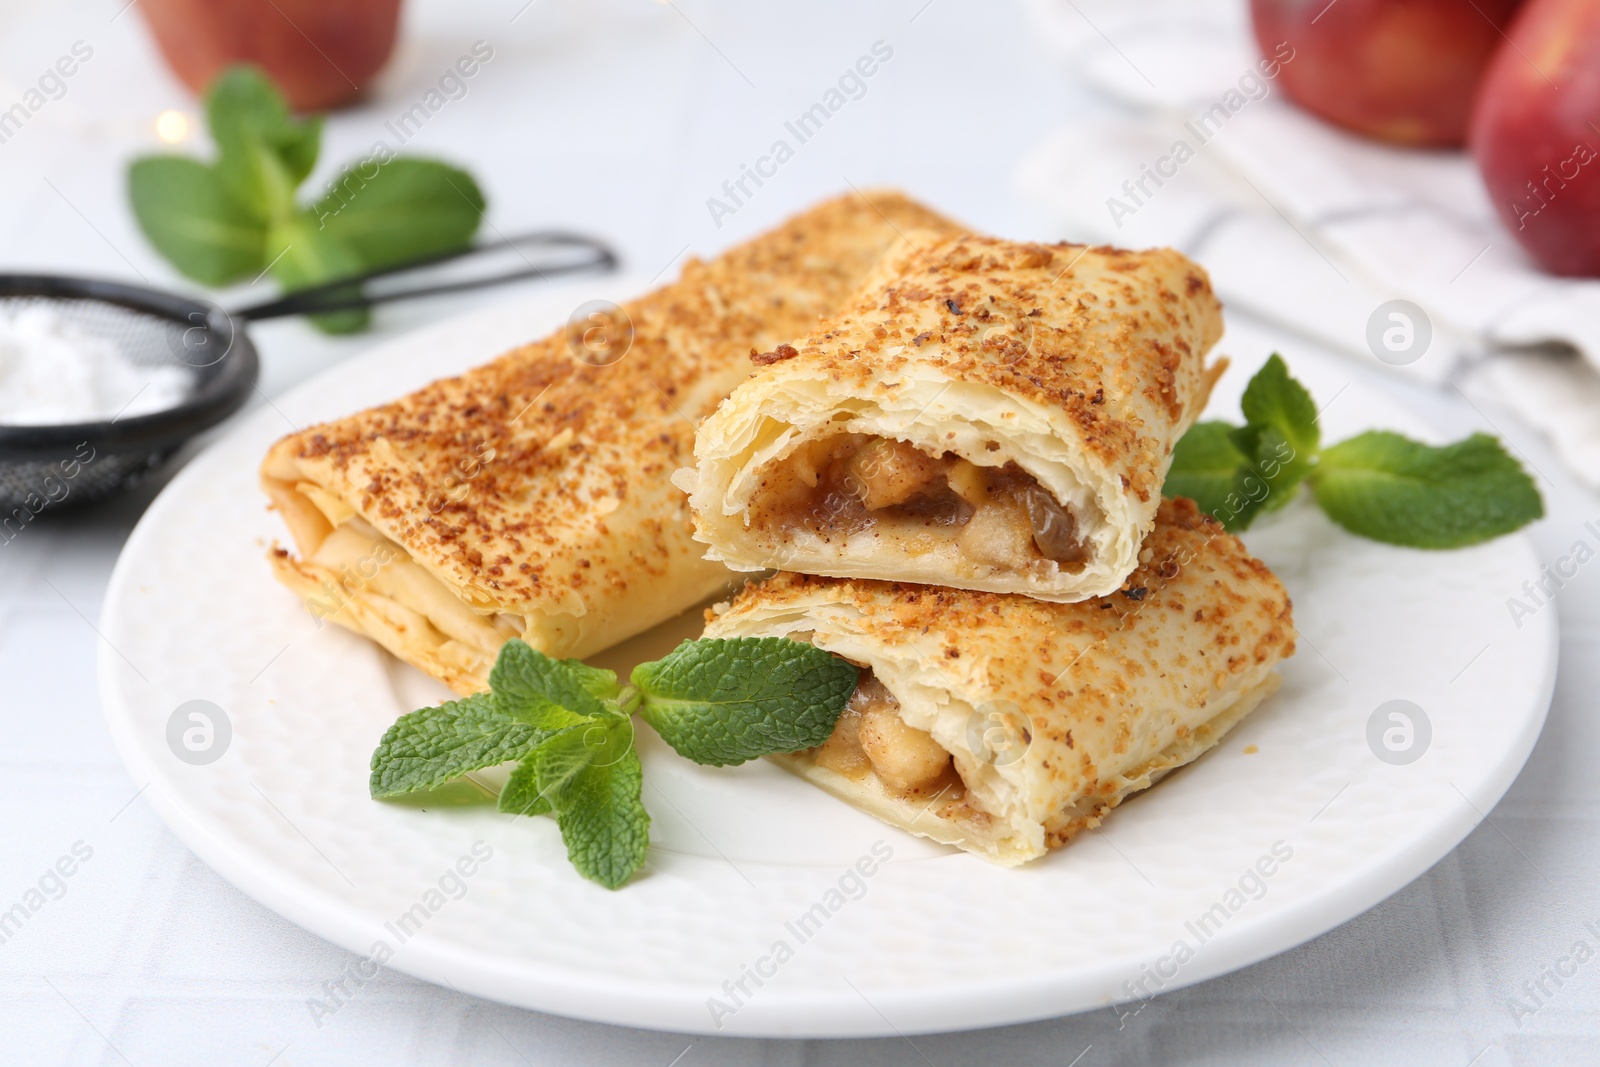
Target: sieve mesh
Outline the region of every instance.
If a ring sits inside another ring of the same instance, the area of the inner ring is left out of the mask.
[[[86,464],[69,459],[46,461],[12,461],[0,463],[0,535],[0,541],[6,540],[44,509],[94,501],[131,487],[160,466],[171,451],[167,449],[144,452],[97,453]]]

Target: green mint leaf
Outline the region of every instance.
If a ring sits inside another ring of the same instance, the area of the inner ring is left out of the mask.
[[[1236,441],[1252,460],[1253,473],[1266,483],[1267,491],[1260,501],[1260,511],[1276,511],[1294,499],[1296,489],[1314,467],[1320,448],[1320,431],[1316,406],[1305,387],[1291,376],[1282,357],[1275,352],[1250,381],[1241,400],[1241,409],[1247,420],[1247,428]],[[1246,491],[1252,488],[1247,478]]]
[[[302,213],[290,217],[269,229],[267,241],[272,273],[287,293],[361,273],[363,265],[355,253],[330,234],[318,228],[308,215]],[[330,334],[352,333],[364,329],[370,320],[370,310],[363,308],[309,315],[314,325]],[[348,292],[358,296],[359,290],[353,285]]]
[[[1266,493],[1259,500],[1260,511],[1269,512],[1279,510],[1293,500],[1299,486],[1309,475],[1314,466],[1313,459],[1298,450],[1275,425],[1251,425],[1241,432],[1237,439],[1242,447],[1249,449],[1253,460],[1242,484],[1247,494],[1260,493],[1261,483],[1265,483]]]
[[[643,695],[641,715],[679,754],[698,763],[720,766],[738,764],[760,756],[814,747],[827,739],[858,681],[857,667],[809,644],[776,637],[686,641],[664,659],[638,666],[631,678]]]
[[[584,876],[610,889],[621,887],[642,864],[648,844],[649,817],[642,804],[642,767],[634,747],[633,723],[627,716],[588,720],[545,739],[519,762],[501,793],[499,810],[513,815],[555,814],[573,866]]]
[[[591,667],[577,660],[556,660],[534,649],[519,639],[511,639],[502,646],[488,680],[497,698],[513,709],[523,704],[534,705],[544,702],[557,704],[583,716],[604,716],[617,714],[604,703],[619,693],[615,672]]]
[[[583,747],[589,758],[584,765],[549,793],[570,860],[581,875],[610,889],[620,888],[643,863],[649,840],[650,819],[642,803],[642,766],[635,748],[632,719],[623,718],[610,722],[597,746],[591,733]]]
[[[467,247],[485,211],[485,198],[473,178],[464,171],[437,161],[409,158],[391,158],[386,162],[371,160],[348,169],[335,180],[330,191],[310,207],[317,224],[349,246],[369,268],[378,268]]]
[[[536,815],[551,812],[554,807],[552,798],[562,786],[588,765],[605,742],[608,730],[615,722],[590,719],[548,737],[520,761],[508,779],[499,799],[499,811],[519,815]]]
[[[1230,532],[1239,532],[1247,528],[1261,509],[1262,501],[1267,494],[1264,480],[1251,478],[1260,435],[1251,428],[1240,428],[1221,421],[1208,421],[1195,424],[1174,447],[1172,464],[1163,487],[1164,494],[1170,497],[1188,497],[1194,500],[1201,511],[1218,519]]]
[[[153,156],[136,160],[129,169],[129,192],[132,209],[142,231],[161,255],[185,276],[207,286],[223,286],[258,273],[267,262],[265,255],[266,233],[264,227],[238,208],[222,184],[216,170],[195,160],[174,156]]]
[[[294,191],[297,183],[291,180],[282,160],[269,146],[253,136],[242,136],[226,153],[220,153],[215,166],[230,196],[242,210],[261,223],[270,224],[286,217],[294,211]]]
[[[290,115],[286,102],[271,81],[257,68],[241,65],[228,68],[211,83],[206,98],[208,121],[218,152],[217,168],[224,184],[239,206],[263,224],[279,220],[294,212],[294,191],[314,167],[320,145],[322,120],[297,121]]]
[[[499,797],[498,810],[503,813],[528,816],[547,814],[553,811],[553,804],[539,785],[537,769],[529,756],[524,756],[512,771]]]
[[[1274,353],[1250,381],[1241,400],[1241,409],[1248,423],[1254,426],[1268,426],[1276,429],[1293,450],[1297,460],[1309,465],[1314,462],[1320,448],[1320,433],[1317,408],[1304,386],[1290,375],[1286,364],[1280,355]]]
[[[304,181],[313,169],[319,157],[324,121],[322,116],[318,115],[303,119],[294,131],[277,141],[279,155],[287,168],[290,176],[297,184]]]
[[[1433,550],[1473,545],[1513,531],[1543,516],[1542,500],[1532,479],[1495,438],[1479,433],[1445,447],[1430,446],[1391,432],[1369,431],[1324,450],[1311,482],[1318,502],[1331,519],[1353,533],[1387,543]]]
[[[304,180],[314,167],[319,154],[322,120],[319,115],[300,120],[293,117],[284,98],[264,71],[249,65],[236,65],[227,69],[214,80],[207,92],[208,121],[214,140],[221,146],[243,133],[251,133],[261,138],[275,149],[291,178],[297,183]]]
[[[384,735],[371,760],[370,793],[375,797],[396,796],[419,790],[433,788],[470,771],[522,758],[552,735],[589,721],[551,703],[515,715],[507,714],[490,693],[480,693],[439,706],[421,709],[400,717]]]

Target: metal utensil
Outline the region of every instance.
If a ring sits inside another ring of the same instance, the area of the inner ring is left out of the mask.
[[[610,248],[596,239],[558,231],[541,231],[495,243],[429,257],[289,293],[277,299],[230,312],[204,300],[108,280],[36,274],[0,274],[0,313],[16,313],[31,306],[48,305],[59,317],[85,333],[111,341],[135,366],[186,366],[194,372],[194,387],[181,404],[160,411],[102,421],[54,425],[0,425],[0,546],[7,542],[46,508],[100,499],[132,486],[157,468],[188,438],[223,421],[242,406],[259,378],[259,359],[244,324],[277,317],[347,310],[500,284],[520,279],[615,269],[618,260]],[[523,262],[502,273],[385,289],[368,283],[444,263],[513,251]]]

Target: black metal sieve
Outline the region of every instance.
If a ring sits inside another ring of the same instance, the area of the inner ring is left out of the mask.
[[[0,310],[11,314],[41,303],[86,334],[112,342],[135,366],[187,366],[195,377],[193,389],[179,405],[154,412],[89,423],[57,425],[0,425],[0,543],[6,542],[46,508],[97,500],[138,483],[192,436],[221,422],[243,405],[259,377],[259,359],[244,323],[281,316],[345,310],[416,297],[478,288],[519,279],[615,268],[615,253],[593,238],[557,232],[543,232],[416,261],[292,293],[278,300],[229,313],[211,302],[112,281],[52,275],[0,275]],[[506,273],[368,293],[366,282],[464,257],[514,250],[525,264]],[[534,250],[541,261],[531,260],[524,250]]]

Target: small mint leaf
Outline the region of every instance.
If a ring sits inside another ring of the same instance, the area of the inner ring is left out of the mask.
[[[519,715],[507,715],[490,693],[480,693],[439,706],[421,709],[402,716],[386,731],[371,759],[370,793],[374,797],[396,796],[419,790],[433,788],[470,771],[518,759],[534,749],[549,736],[588,721],[552,703]]]
[[[224,70],[211,84],[206,95],[208,123],[218,150],[217,169],[226,188],[240,208],[263,224],[279,221],[294,211],[294,191],[314,167],[321,139],[321,120],[300,121],[293,118],[281,94],[263,71],[249,65],[235,65]]]
[[[471,175],[461,169],[433,160],[402,157],[383,160],[372,159],[343,171],[309,210],[318,224],[351,248],[370,270],[465,248],[470,242],[485,212],[485,197]]]
[[[687,640],[665,658],[635,668],[631,681],[644,694],[640,715],[681,755],[698,763],[718,766],[738,764],[767,754],[796,751],[818,745],[827,739],[857,684],[859,672],[854,665],[810,644],[777,637]]]
[[[556,660],[534,649],[522,640],[513,638],[502,646],[488,680],[497,698],[512,708],[525,704],[554,703],[584,716],[604,716],[608,711],[605,701],[617,696],[619,689],[615,672],[591,667],[577,660]]]
[[[1331,519],[1353,533],[1390,544],[1432,549],[1455,548],[1479,543],[1514,531],[1544,515],[1542,501],[1533,480],[1495,438],[1479,433],[1447,446],[1430,446],[1387,431],[1369,431],[1325,449],[1311,481],[1317,500]]]
[[[581,875],[611,890],[621,887],[644,862],[649,840],[650,818],[642,803],[642,766],[635,748],[632,719],[619,719],[606,726],[600,744],[595,745],[593,735],[584,740],[581,751],[588,757],[583,765],[549,792],[570,860]],[[578,754],[569,751],[561,758],[576,759]]]
[[[616,890],[643,864],[648,841],[649,817],[642,804],[642,767],[634,747],[634,727],[629,717],[588,720],[548,737],[520,760],[504,787],[499,802],[499,811],[519,815],[555,814],[572,864],[582,875],[606,887]]]
[[[263,226],[242,210],[228,194],[214,168],[180,156],[150,156],[135,161],[129,168],[128,186],[131,205],[140,228],[158,252],[182,274],[204,285],[219,287],[259,273],[268,261],[265,254],[266,232]]]
[[[1286,364],[1280,355],[1274,353],[1249,382],[1241,401],[1241,409],[1248,423],[1254,426],[1269,426],[1277,430],[1292,449],[1298,461],[1308,465],[1314,462],[1320,447],[1320,432],[1316,406],[1306,388],[1290,375]]]
[[[1246,418],[1249,442],[1239,439],[1240,446],[1250,456],[1253,475],[1267,487],[1260,501],[1260,511],[1276,511],[1293,500],[1297,488],[1315,466],[1320,447],[1320,431],[1317,408],[1307,389],[1290,375],[1284,359],[1275,352],[1250,380],[1241,401],[1241,409]],[[1245,487],[1247,495],[1253,486],[1247,476]]]
[[[1218,519],[1232,533],[1246,529],[1259,511],[1267,490],[1263,480],[1250,478],[1259,436],[1251,427],[1240,428],[1218,420],[1194,424],[1174,447],[1172,464],[1163,487],[1164,494],[1170,497],[1188,497],[1194,500],[1201,511]]]
[[[527,816],[535,816],[550,813],[554,808],[547,795],[539,787],[537,770],[530,756],[524,756],[510,774],[498,800],[498,810],[503,813]]]
[[[548,737],[518,763],[502,791],[499,802],[499,811],[522,815],[537,815],[553,810],[552,797],[559,795],[560,788],[586,766],[605,745],[609,729],[616,725],[614,720],[587,719],[582,722]]]
[[[1254,426],[1249,428],[1255,432],[1252,453],[1253,461],[1243,483],[1247,494],[1260,488],[1255,483],[1256,477],[1265,483],[1267,492],[1260,500],[1260,509],[1267,512],[1279,510],[1294,499],[1297,489],[1313,469],[1312,459],[1296,449],[1277,426],[1270,425]]]

